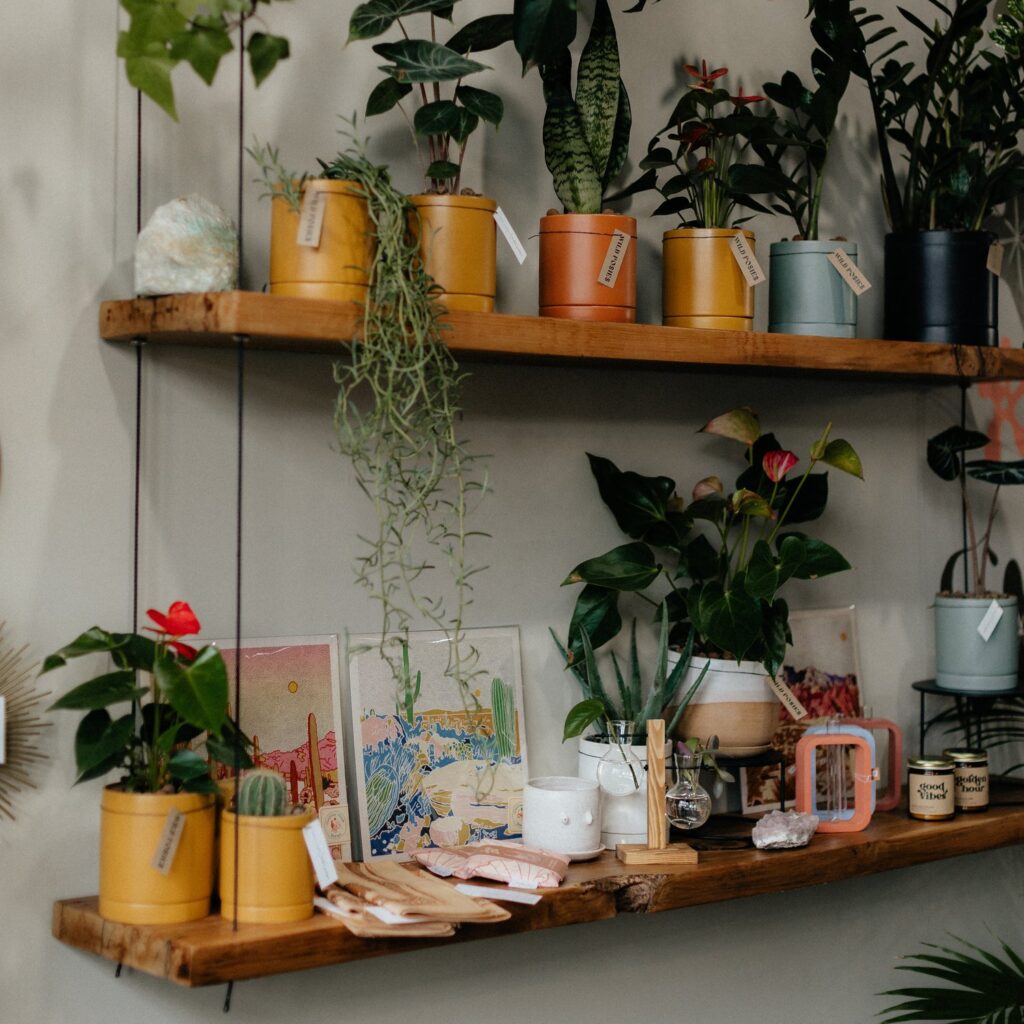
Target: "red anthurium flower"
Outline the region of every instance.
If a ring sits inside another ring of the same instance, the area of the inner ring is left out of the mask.
[[[194,647],[179,641],[170,641],[169,646],[175,650],[180,657],[190,662],[196,658],[198,652]]]
[[[159,628],[144,627],[152,631],[164,633],[173,636],[180,636],[198,633],[201,627],[199,621],[188,604],[182,601],[173,602],[166,615],[153,609],[147,611],[148,616],[154,621]]]
[[[766,98],[759,95],[745,95],[741,93],[738,95],[730,98],[731,102],[738,108],[745,106],[752,103],[764,101]]]
[[[715,161],[709,157],[705,157],[699,161],[696,167],[696,173],[707,173],[713,170],[716,165]]]
[[[772,483],[778,483],[799,460],[793,452],[785,450],[774,450],[765,453],[762,460],[763,471]]]
[[[709,128],[705,125],[696,122],[692,122],[681,128],[678,139],[687,145],[691,152],[700,145],[702,140],[709,132]]]
[[[700,84],[693,87],[709,91],[712,89],[711,83],[717,79],[722,77],[728,73],[728,69],[724,68],[716,69],[709,72],[706,60],[703,60],[700,71],[693,65],[684,65],[684,69],[693,77],[698,79]]]

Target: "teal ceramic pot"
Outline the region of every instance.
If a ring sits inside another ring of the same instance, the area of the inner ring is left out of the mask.
[[[821,241],[786,241],[773,243],[770,248],[769,285],[770,298],[769,331],[779,333],[832,336],[852,338],[856,336],[857,297],[828,260],[828,255],[839,247],[856,262],[858,246],[853,242]]]
[[[996,599],[1004,613],[986,642],[977,631],[992,602],[993,598],[969,598],[937,596],[935,600],[936,658],[936,682],[938,686],[959,691],[1006,691],[1015,689],[1018,681],[1019,640],[1017,597]]]

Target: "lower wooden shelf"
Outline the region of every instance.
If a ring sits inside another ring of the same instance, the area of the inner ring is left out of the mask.
[[[127,926],[104,921],[97,912],[97,897],[58,900],[53,909],[53,935],[65,944],[185,986],[204,986],[405,952],[430,945],[459,942],[609,919],[624,913],[650,913],[799,888],[1024,843],[1024,806],[993,806],[988,812],[939,823],[916,822],[901,813],[877,814],[869,828],[861,833],[816,836],[808,848],[788,851],[733,850],[702,853],[699,865],[675,868],[655,867],[625,868],[608,852],[596,861],[573,866],[566,883],[531,908],[511,903],[512,919],[499,925],[464,925],[453,938],[440,940],[373,940],[356,938],[337,922],[322,915],[294,925],[242,925],[237,932],[218,916],[178,926]]]

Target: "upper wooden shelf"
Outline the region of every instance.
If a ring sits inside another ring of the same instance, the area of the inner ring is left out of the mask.
[[[1011,379],[1024,378],[1024,350],[731,331],[673,328],[651,325],[594,323],[548,318],[462,312],[449,313],[449,346],[461,355],[497,359],[523,359],[675,365],[689,368],[748,369],[941,381]],[[252,348],[336,354],[355,333],[360,313],[354,304],[237,291],[103,302],[100,312],[100,334],[105,340],[121,342],[143,339],[152,342],[210,347],[231,347],[241,335]]]
[[[961,816],[952,821],[929,823],[913,821],[901,813],[877,814],[867,830],[857,833],[816,836],[808,848],[785,851],[738,850],[701,853],[701,864],[687,867],[623,867],[610,853],[591,863],[574,865],[563,887],[546,891],[536,907],[510,904],[512,919],[499,925],[463,925],[451,939],[427,940],[359,939],[331,918],[318,914],[308,921],[290,925],[242,925],[237,932],[218,916],[179,926],[123,926],[99,918],[96,897],[62,900],[54,903],[53,936],[69,945],[185,986],[202,986],[370,958],[435,945],[610,919],[621,913],[651,913],[810,886],[1024,842],[1024,806],[994,806],[987,813]]]

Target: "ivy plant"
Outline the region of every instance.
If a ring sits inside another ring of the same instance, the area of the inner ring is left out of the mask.
[[[245,19],[255,14],[259,4],[269,4],[272,0],[119,0],[129,16],[128,28],[118,34],[117,54],[124,62],[128,82],[155,102],[174,119],[178,119],[171,75],[175,67],[183,61],[191,65],[196,74],[208,85],[213,82],[222,58],[234,49],[232,34]],[[246,47],[255,84],[259,86],[273,70],[279,61],[289,56],[289,42],[283,37],[259,31],[248,35]]]

